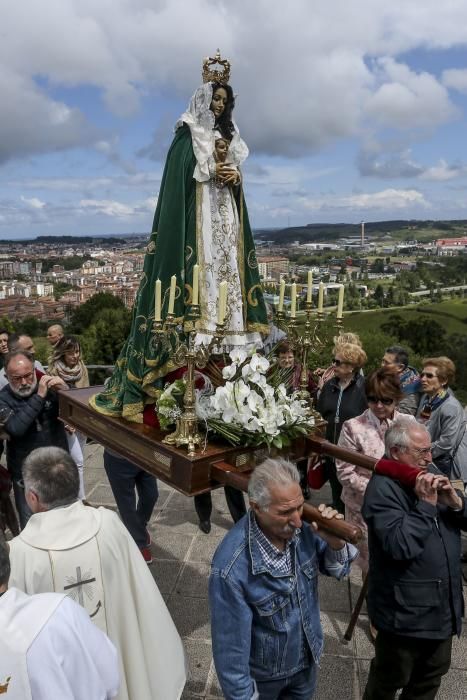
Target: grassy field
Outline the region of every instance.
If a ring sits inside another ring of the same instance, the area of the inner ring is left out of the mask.
[[[466,336],[467,344],[467,300],[451,300],[438,303],[424,303],[402,307],[383,309],[365,312],[353,312],[345,314],[345,325],[347,329],[358,333],[364,331],[379,331],[390,315],[399,315],[405,320],[419,320],[425,318],[435,320],[445,329],[448,334],[457,333]]]

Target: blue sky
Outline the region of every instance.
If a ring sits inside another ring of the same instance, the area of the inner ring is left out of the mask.
[[[189,0],[42,0],[24,0],[2,6],[0,34],[0,93],[3,99],[0,126],[0,238],[149,231],[166,153],[175,123],[201,80],[201,61],[218,47],[232,62],[231,84],[238,95],[235,118],[251,152],[243,168],[247,202],[253,227],[297,225],[316,222],[355,222],[396,218],[467,219],[466,111],[467,107],[467,3],[463,0],[403,2],[399,0],[316,1],[290,0],[286,5],[264,0]]]

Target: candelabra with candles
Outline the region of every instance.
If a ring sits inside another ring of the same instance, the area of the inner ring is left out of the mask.
[[[312,272],[308,271],[307,296],[305,306],[306,319],[304,325],[300,326],[297,321],[296,311],[297,297],[297,286],[295,282],[291,286],[291,297],[290,314],[287,316],[284,310],[285,281],[281,279],[279,298],[279,305],[277,315],[277,325],[285,331],[292,344],[298,351],[300,369],[299,392],[300,398],[308,401],[311,406],[312,402],[308,387],[308,363],[310,354],[317,354],[328,342],[323,336],[324,306],[324,284],[320,281],[318,293],[318,304],[315,317],[312,301]],[[335,328],[340,334],[343,324],[343,313],[344,285],[339,285],[338,301]]]
[[[195,346],[196,330],[188,332],[186,342],[181,342],[175,327],[174,307],[176,283],[176,277],[172,276],[171,281],[168,311],[165,321],[161,321],[161,282],[157,279],[155,290],[155,316],[153,331],[158,342],[167,342],[171,352],[171,356],[176,366],[186,366],[185,383],[185,390],[183,398],[183,412],[176,422],[176,430],[163,439],[164,443],[179,446],[187,446],[189,458],[195,456],[195,449],[205,438],[199,433],[195,405],[196,401],[195,386],[195,369],[203,369],[208,364],[211,354],[217,349],[221,353],[221,346],[225,333],[225,322],[227,298],[227,282],[220,282],[219,289],[218,316],[215,331],[209,345],[200,344]],[[192,301],[187,319],[192,322],[194,330],[196,327],[196,322],[200,317],[199,294],[199,267],[195,264],[193,272],[193,282]]]

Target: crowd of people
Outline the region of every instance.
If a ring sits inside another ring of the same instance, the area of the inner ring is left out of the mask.
[[[365,700],[393,698],[402,687],[404,698],[435,698],[441,679],[450,667],[452,637],[460,632],[463,607],[460,532],[467,529],[467,513],[463,490],[453,488],[452,480],[467,481],[467,445],[465,412],[451,389],[456,369],[448,357],[425,358],[420,373],[409,366],[407,352],[397,345],[386,349],[379,368],[365,375],[366,354],[357,335],[348,333],[335,337],[331,366],[308,373],[308,389],[326,423],[326,438],[338,447],[378,459],[374,474],[347,458],[325,459],[332,501],[319,507],[324,519],[342,518],[359,527],[363,535],[357,547],[301,519],[308,492],[306,485],[307,460],[293,464],[282,459],[268,459],[254,470],[249,483],[249,508],[236,488],[228,494],[235,523],[219,546],[212,561],[209,589],[214,663],[224,695],[233,700],[313,697],[323,644],[316,579],[319,573],[340,579],[348,574],[353,561],[368,580],[367,603],[375,651],[364,696]],[[183,644],[147,565],[153,561],[148,526],[158,496],[157,479],[111,450],[104,450],[104,465],[121,518],[105,508],[91,508],[84,499],[84,436],[59,418],[57,392],[90,386],[78,339],[60,331],[52,341],[46,370],[35,358],[33,340],[25,335],[8,334],[0,378],[0,412],[6,442],[6,465],[11,479],[21,532],[0,550],[0,639],[2,666],[10,675],[7,684],[13,697],[49,698],[179,698],[188,673]],[[298,389],[301,367],[297,364],[293,345],[281,336],[271,350],[273,366],[283,371],[289,391]],[[209,519],[211,503],[196,503],[201,525]],[[59,662],[58,643],[64,660]]]

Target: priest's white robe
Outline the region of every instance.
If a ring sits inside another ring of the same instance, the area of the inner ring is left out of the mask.
[[[13,700],[108,700],[116,697],[119,685],[117,652],[114,646],[104,634],[93,625],[84,609],[65,596],[51,593],[29,596],[15,588],[10,588],[0,599],[0,686],[8,682],[7,698]]]
[[[29,594],[50,591],[64,592],[72,595],[89,610],[99,611],[92,620],[103,627],[119,653],[121,685],[117,700],[179,700],[186,680],[186,663],[182,642],[153,578],[138,548],[116,514],[105,508],[91,508],[78,501],[69,506],[34,514],[23,531],[10,542],[11,584]],[[59,570],[64,560],[69,569],[69,576],[63,577]],[[66,587],[64,581],[74,581]],[[82,584],[77,584],[77,579],[82,579]],[[93,583],[86,584],[87,579]]]

